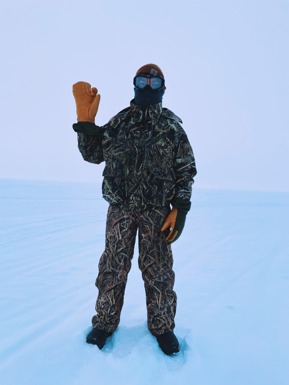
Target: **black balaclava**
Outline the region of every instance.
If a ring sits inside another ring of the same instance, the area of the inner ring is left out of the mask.
[[[135,103],[140,105],[144,108],[147,108],[148,106],[157,104],[161,102],[165,91],[165,86],[158,90],[154,90],[148,85],[143,89],[141,90],[135,87],[134,89],[135,95]],[[137,71],[136,76],[143,74],[147,74],[164,78],[163,72],[157,65],[153,64],[148,64],[143,66]]]
[[[153,105],[161,102],[164,94],[164,88],[163,88],[159,90],[152,90],[150,86],[147,86],[142,90],[135,88],[134,87],[135,97],[135,102],[140,105],[144,108],[148,107],[149,105]]]

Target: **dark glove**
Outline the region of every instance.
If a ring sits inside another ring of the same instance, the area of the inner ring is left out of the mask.
[[[162,232],[168,230],[169,232],[166,238],[167,241],[171,243],[177,240],[180,236],[184,228],[187,213],[190,209],[191,205],[190,201],[187,201],[179,198],[174,200],[172,204],[173,208],[168,215],[161,229]]]
[[[89,135],[95,136],[99,136],[101,132],[101,131],[100,127],[91,122],[79,122],[72,125],[75,132],[79,133],[83,133]]]

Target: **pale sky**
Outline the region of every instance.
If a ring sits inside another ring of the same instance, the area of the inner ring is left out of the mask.
[[[80,80],[88,81],[99,89],[101,100],[96,123],[102,125],[120,110],[128,106],[134,94],[132,80],[138,68],[149,62],[158,63],[165,75],[167,88],[162,105],[170,109],[183,120],[183,126],[188,135],[195,154],[198,172],[195,181],[195,188],[268,190],[289,191],[289,120],[288,116],[289,94],[289,0],[162,0],[148,1],[128,0],[116,1],[98,0],[30,0],[24,1],[16,0],[0,5],[1,29],[0,91],[1,109],[0,178],[100,182],[103,165],[92,165],[83,161],[77,147],[76,135],[71,127],[76,120],[75,105],[72,93],[72,84]]]

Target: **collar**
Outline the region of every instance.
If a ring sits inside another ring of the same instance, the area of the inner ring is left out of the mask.
[[[147,122],[155,122],[158,120],[162,113],[163,108],[162,107],[162,102],[152,105],[150,105],[144,109],[141,105],[135,103],[135,99],[133,99],[130,103],[130,112],[135,121],[138,122],[144,121]]]

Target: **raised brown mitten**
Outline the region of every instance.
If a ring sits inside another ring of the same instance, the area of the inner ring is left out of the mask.
[[[77,112],[77,118],[78,122],[90,122],[95,123],[95,117],[97,113],[100,101],[100,94],[98,94],[97,88],[93,87],[87,82],[80,81],[73,85],[73,94],[75,99]]]

